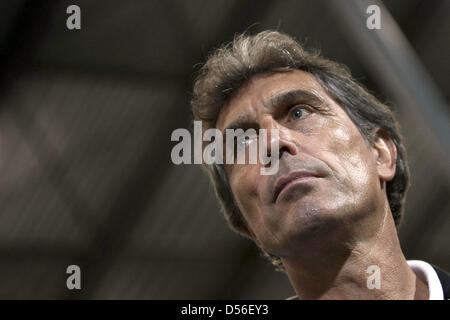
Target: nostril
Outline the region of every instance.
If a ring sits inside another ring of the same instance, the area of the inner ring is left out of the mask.
[[[290,153],[290,151],[288,147],[286,146],[282,146],[279,151],[279,158],[281,158],[284,152],[286,152]]]

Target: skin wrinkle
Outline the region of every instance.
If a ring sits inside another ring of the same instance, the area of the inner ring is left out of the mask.
[[[291,282],[298,296],[307,299],[348,298],[415,298],[415,276],[409,268],[399,246],[395,226],[386,197],[386,182],[394,176],[396,153],[389,144],[370,144],[340,106],[322,89],[313,76],[305,72],[297,70],[289,72],[256,76],[234,96],[220,113],[217,122],[217,127],[222,130],[239,117],[248,117],[261,128],[280,129],[280,162],[279,171],[275,177],[259,176],[260,165],[238,165],[227,171],[232,192],[250,230],[251,236],[258,245],[266,251],[281,258]],[[288,91],[297,89],[317,92],[324,100],[320,105],[329,108],[326,112],[317,110],[297,120],[286,122],[286,118],[276,116],[268,110],[267,102]],[[278,177],[302,168],[313,168],[322,172],[323,176],[294,186],[280,194],[276,202],[272,200],[273,195],[270,187]],[[379,290],[369,290],[366,286],[366,268],[372,264],[379,265],[385,279],[391,279]],[[383,156],[387,161],[378,164],[375,159]]]
[[[384,229],[384,227],[386,220],[387,215],[388,217],[389,211],[388,207],[385,207],[385,213],[381,222],[380,223],[379,227],[377,229],[378,231],[376,232],[374,244],[378,243],[379,240]],[[354,252],[358,254],[358,256],[355,260],[350,262],[350,264],[355,264],[359,262],[365,258],[371,255],[374,246],[370,246],[367,252],[362,251],[360,252],[358,251]]]

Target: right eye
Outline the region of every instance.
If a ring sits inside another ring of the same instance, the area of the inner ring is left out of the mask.
[[[249,146],[254,143],[258,141],[258,135],[254,134],[256,135],[244,136],[234,137],[234,142],[232,139],[229,143],[227,140],[226,156],[230,159],[234,159],[235,163],[238,159],[244,159],[245,153]]]
[[[242,151],[249,145],[250,141],[244,137],[240,137],[242,138],[237,138],[235,144],[236,142],[236,152],[238,153]]]
[[[236,140],[236,154],[238,154],[246,149],[248,146],[256,141],[257,141],[258,137],[257,135],[251,135],[251,136],[244,137],[246,136],[238,137]]]

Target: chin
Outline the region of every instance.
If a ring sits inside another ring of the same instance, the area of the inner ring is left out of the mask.
[[[304,199],[295,203],[288,211],[288,213],[284,222],[284,229],[288,238],[305,238],[318,237],[325,238],[335,231],[339,230],[339,225],[344,223],[346,219],[344,212],[338,209],[332,204],[329,206],[324,205],[324,202],[317,201],[307,201]]]

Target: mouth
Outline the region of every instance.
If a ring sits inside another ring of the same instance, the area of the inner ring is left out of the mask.
[[[278,178],[274,186],[273,193],[273,202],[276,202],[282,192],[297,184],[306,182],[320,177],[316,174],[312,172],[306,171],[296,171]]]

